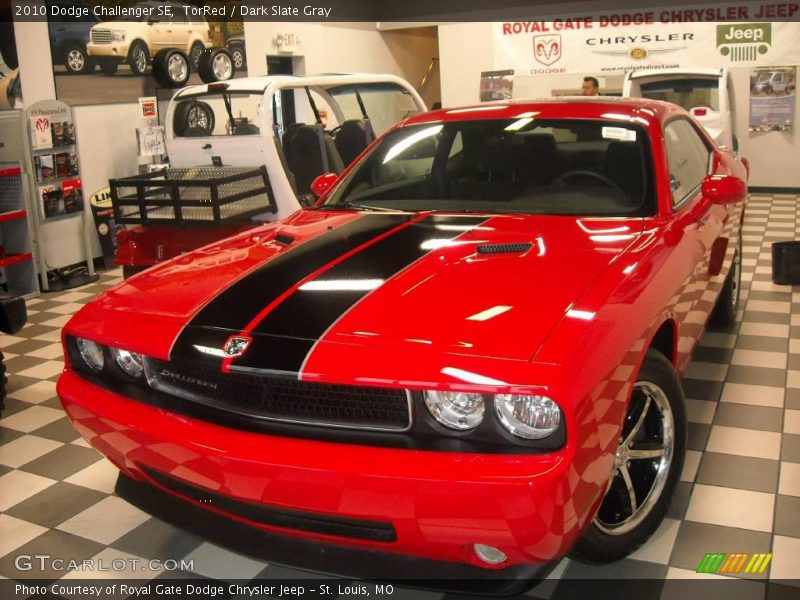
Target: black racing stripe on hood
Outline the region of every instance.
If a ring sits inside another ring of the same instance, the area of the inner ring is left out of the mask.
[[[317,341],[348,311],[374,289],[368,286],[364,289],[346,289],[349,284],[373,281],[379,285],[430,252],[436,246],[424,244],[431,241],[449,241],[485,221],[486,217],[470,216],[430,216],[370,245],[328,270],[307,284],[316,285],[317,289],[298,289],[271,311],[253,330],[253,341],[245,353],[231,362],[231,371],[236,369],[300,372],[305,359]],[[334,289],[318,289],[330,283]]]
[[[225,342],[231,334],[242,331],[266,306],[299,281],[342,255],[411,220],[416,215],[400,214],[365,214],[357,218],[290,249],[233,283],[205,306],[193,317],[176,339],[170,354],[170,360],[197,360],[212,361],[221,366],[221,357],[201,352],[196,348],[203,347],[221,351]]]

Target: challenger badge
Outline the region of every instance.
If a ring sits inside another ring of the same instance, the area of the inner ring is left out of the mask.
[[[230,358],[242,355],[250,343],[252,338],[239,336],[231,336],[226,342],[223,348],[224,355]]]

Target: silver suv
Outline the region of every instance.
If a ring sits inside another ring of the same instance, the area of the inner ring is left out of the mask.
[[[87,51],[90,56],[96,59],[104,75],[113,75],[121,63],[126,62],[135,75],[143,75],[152,57],[162,50],[174,48],[186,54],[196,68],[201,55],[204,50],[212,47],[208,25],[204,18],[187,13],[185,4],[149,1],[138,3],[133,7],[144,9],[142,17],[133,17],[123,20],[102,22],[91,28]]]

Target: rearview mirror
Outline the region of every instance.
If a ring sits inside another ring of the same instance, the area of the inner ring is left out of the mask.
[[[702,183],[702,192],[704,196],[719,204],[726,204],[739,202],[745,200],[747,193],[747,185],[743,180],[737,177],[729,175],[710,175],[705,178]]]
[[[311,191],[319,198],[323,195],[331,188],[338,178],[338,176],[334,173],[324,173],[315,178],[312,182],[310,186]]]

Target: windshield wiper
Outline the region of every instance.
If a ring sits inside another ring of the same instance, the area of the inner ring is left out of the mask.
[[[317,208],[317,210],[335,210],[340,209],[365,211],[370,212],[381,212],[402,213],[402,210],[384,207],[380,207],[365,205],[348,202],[342,202],[337,204],[323,205]]]

